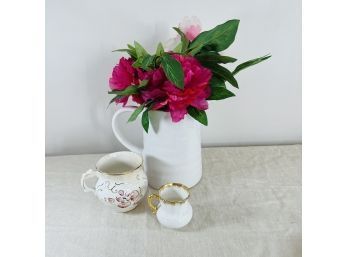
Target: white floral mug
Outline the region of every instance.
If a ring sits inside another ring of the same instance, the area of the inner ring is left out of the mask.
[[[190,195],[188,187],[182,184],[178,183],[171,183],[163,185],[159,188],[158,194],[152,194],[148,196],[148,204],[152,211],[156,216],[160,224],[166,227],[171,228],[177,229],[185,226],[189,223],[192,218],[193,213],[191,205],[188,200]],[[153,200],[157,200],[159,204],[155,205],[153,204]]]
[[[134,209],[145,195],[147,190],[148,184],[147,177],[143,169],[143,161],[141,156],[132,152],[125,151],[121,152],[115,152],[102,157],[96,164],[96,170],[91,169],[84,173],[81,178],[81,186],[85,192],[93,192],[104,204],[115,207],[117,212],[126,212]],[[94,187],[90,187],[86,184],[86,180],[92,177],[96,177],[98,179]]]

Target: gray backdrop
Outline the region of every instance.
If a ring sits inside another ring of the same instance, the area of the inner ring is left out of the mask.
[[[209,29],[231,18],[239,18],[241,22],[235,43],[225,52],[243,61],[269,53],[273,54],[271,59],[237,75],[240,86],[240,90],[234,90],[238,97],[211,103],[208,112],[209,126],[202,129],[203,145],[245,145],[289,143],[301,142],[301,0],[236,0],[202,1],[198,0],[184,1],[124,1],[106,0],[102,1],[86,0],[46,0],[46,151],[47,155],[109,152],[124,149],[112,134],[110,121],[116,107],[106,108],[110,98],[107,94],[109,77],[112,69],[122,55],[110,51],[122,47],[134,40],[141,42],[148,50],[153,51],[158,41],[165,41],[176,33],[169,28],[176,26],[183,17],[195,15],[201,19],[203,29]],[[141,141],[140,124],[127,125],[127,131],[134,141]]]

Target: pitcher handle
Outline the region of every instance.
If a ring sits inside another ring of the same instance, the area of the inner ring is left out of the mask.
[[[121,143],[122,144],[131,151],[137,153],[141,154],[142,152],[142,148],[130,142],[122,133],[119,127],[120,125],[119,121],[118,123],[118,118],[120,115],[121,114],[125,112],[132,112],[137,108],[135,107],[123,107],[116,111],[112,119],[112,129],[116,137]]]
[[[87,179],[95,176],[98,177],[98,173],[100,172],[91,169],[87,171],[83,174],[82,173],[81,180],[81,185],[85,193],[86,192],[95,192],[95,188],[90,187],[86,185],[85,180]]]
[[[153,201],[153,198],[157,199],[159,202],[160,197],[156,194],[152,194],[148,196],[147,201],[148,199],[148,204],[153,214],[157,214],[156,213],[158,209],[158,206],[155,206],[152,201]]]

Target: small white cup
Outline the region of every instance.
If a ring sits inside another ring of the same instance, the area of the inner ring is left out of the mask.
[[[156,216],[159,222],[165,227],[177,229],[185,226],[189,223],[192,218],[193,210],[192,212],[192,207],[188,200],[190,195],[188,187],[184,185],[177,183],[172,183],[161,186],[157,194],[152,194],[148,196],[148,204],[152,211]],[[156,199],[159,201],[157,205],[154,205],[152,201]]]

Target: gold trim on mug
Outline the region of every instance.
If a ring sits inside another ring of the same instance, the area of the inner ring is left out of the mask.
[[[158,193],[159,194],[152,194],[148,196],[147,201],[148,199],[148,204],[153,214],[157,214],[156,213],[158,209],[158,206],[153,204],[152,202],[155,198],[158,201],[162,201],[165,203],[173,205],[178,204],[182,204],[186,202],[189,198],[190,196],[190,192],[188,187],[182,184],[178,183],[169,183],[164,185],[163,185],[159,188]],[[174,201],[163,199],[160,195],[160,191],[169,187],[180,187],[184,189],[187,193],[188,194],[186,198],[182,200],[174,200]]]
[[[169,183],[160,187],[158,191],[158,192],[160,196],[160,191],[161,191],[166,188],[176,186],[176,187],[180,187],[184,189],[188,194],[186,198],[182,200],[177,200],[173,201],[164,199],[163,198],[159,196],[160,200],[161,200],[166,203],[171,204],[180,204],[184,203],[188,200],[190,196],[190,192],[188,187],[182,184],[178,183]]]

